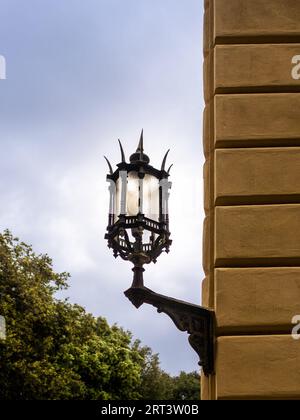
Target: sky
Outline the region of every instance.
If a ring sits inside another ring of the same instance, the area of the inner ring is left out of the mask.
[[[137,311],[122,294],[132,283],[131,264],[114,259],[104,239],[107,222],[109,195],[106,181],[107,167],[102,155],[107,156],[114,165],[120,162],[117,138],[122,140],[127,157],[135,151],[142,127],[144,131],[145,151],[150,157],[152,166],[159,167],[166,150],[171,149],[169,163],[174,163],[171,179],[173,184],[170,201],[170,226],[173,242],[170,254],[163,254],[156,265],[146,267],[145,284],[154,291],[197,304],[201,302],[201,282],[204,277],[202,269],[203,177],[202,127],[203,103],[202,80],[203,0],[25,0],[0,0],[0,53],[6,60],[6,80],[0,80],[0,139],[2,163],[0,167],[0,194],[2,201],[0,213],[0,231],[8,228],[23,241],[32,245],[36,253],[46,253],[52,256],[56,272],[68,271],[72,275],[66,296],[95,315],[106,317],[110,324],[116,323],[131,332],[160,355],[161,367],[171,374],[197,369],[197,355],[188,345],[187,334],[179,332],[168,317],[145,305]]]

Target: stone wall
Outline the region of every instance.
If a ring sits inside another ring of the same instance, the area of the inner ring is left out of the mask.
[[[206,277],[203,283],[203,305],[215,309],[217,322],[216,339],[216,375],[202,380],[202,399],[300,399],[300,342],[292,338],[292,318],[300,313],[300,71],[297,67],[300,54],[300,0],[205,0],[204,59],[204,85],[206,106],[204,114],[204,148],[206,159],[204,170],[206,219],[204,225],[204,250],[203,263]]]

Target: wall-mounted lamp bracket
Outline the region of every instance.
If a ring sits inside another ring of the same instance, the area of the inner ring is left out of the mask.
[[[169,181],[170,169],[166,172],[166,162],[169,151],[165,154],[160,171],[150,165],[150,159],[144,152],[144,137],[142,132],[138,147],[135,153],[130,156],[130,163],[126,163],[126,157],[121,142],[119,142],[122,161],[114,172],[111,164],[106,158],[110,172],[107,179],[110,184],[109,221],[106,237],[109,248],[113,249],[114,258],[120,256],[123,260],[131,262],[134,266],[133,270],[134,274],[132,287],[125,294],[137,309],[145,303],[155,306],[159,313],[165,313],[171,318],[179,330],[188,333],[190,344],[199,356],[200,360],[199,364],[203,369],[204,374],[208,376],[214,373],[214,336],[215,315],[213,311],[205,308],[158,294],[145,287],[143,280],[144,266],[156,262],[160,255],[164,252],[168,253],[172,242],[170,238],[169,221],[169,191],[172,185]],[[130,179],[132,184],[129,189]]]
[[[189,334],[189,343],[198,355],[200,360],[199,364],[203,369],[204,374],[207,376],[214,374],[214,333],[215,315],[213,311],[205,308],[156,293],[143,286],[141,287],[132,287],[124,293],[125,295],[138,310],[144,303],[152,305],[157,308],[158,312],[167,314],[173,321],[178,329]]]

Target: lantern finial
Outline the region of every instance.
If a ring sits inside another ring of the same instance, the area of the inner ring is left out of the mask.
[[[140,163],[149,164],[150,162],[150,161],[149,157],[145,154],[144,153],[144,130],[142,130],[138,146],[136,152],[130,158],[130,162],[133,163]]]
[[[144,151],[144,140],[143,135],[144,133],[143,128],[142,130],[139,143],[137,150],[138,153],[139,151],[141,158]]]

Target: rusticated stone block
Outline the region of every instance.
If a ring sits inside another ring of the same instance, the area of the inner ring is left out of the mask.
[[[211,46],[211,31],[212,27],[211,10],[211,1],[209,0],[205,0],[204,3],[204,12],[203,41],[203,47],[204,55],[207,55]]]
[[[202,375],[201,378],[201,400],[204,401],[209,401],[210,399],[210,389],[209,378],[204,375]]]
[[[214,377],[207,377],[203,375],[201,375],[201,400],[205,401],[210,400],[214,400],[216,399],[215,394],[215,386],[214,382],[215,382]]]
[[[256,37],[257,38],[262,37],[277,38],[282,39],[282,37],[298,37],[300,34],[300,28],[299,24],[300,18],[300,5],[299,0],[214,0],[215,28],[215,39],[231,38],[236,39]]]
[[[210,53],[205,57],[203,65],[203,81],[204,95],[205,103],[207,104],[211,100],[213,95],[213,91],[211,81],[212,63],[212,53]]]
[[[217,147],[236,147],[241,143],[250,147],[257,145],[261,146],[266,145],[283,145],[300,144],[300,120],[299,116],[300,102],[300,95],[295,93],[287,94],[266,94],[216,95],[215,100],[215,142]]]
[[[209,277],[207,277],[203,280],[202,285],[202,304],[203,306],[208,308],[210,305],[209,306],[210,296],[210,281]]]
[[[256,266],[268,266],[293,265],[298,266],[300,262],[300,205],[262,205],[256,206],[217,207],[215,213],[215,262],[217,267]]]
[[[203,117],[203,145],[205,157],[207,158],[209,157],[213,147],[213,135],[211,131],[210,125],[210,121],[211,113],[212,106],[210,104],[205,106]]]
[[[210,233],[211,231],[211,216],[207,216],[204,221],[203,236],[203,267],[205,274],[209,274],[210,273],[211,263],[210,257],[211,237]]]
[[[254,336],[232,337],[221,337],[218,339],[217,364],[216,369],[217,393],[218,399],[300,399],[300,341],[296,341],[292,339],[291,335],[278,335],[276,336]]]
[[[210,198],[211,196],[210,187],[211,181],[210,177],[211,163],[211,159],[209,159],[205,162],[204,167],[204,208],[206,213],[208,213],[211,208],[211,202]]]
[[[217,205],[232,204],[247,204],[296,202],[300,203],[300,148],[295,148],[268,148],[246,149],[226,149],[216,150],[215,155],[215,201]]]
[[[215,47],[215,62],[214,87],[219,93],[234,91],[241,92],[246,90],[250,92],[262,90],[273,91],[281,89],[300,90],[300,73],[299,79],[295,79],[292,70],[297,66],[291,62],[295,56],[300,55],[300,44],[268,44],[266,45],[224,45]]]
[[[218,332],[219,335],[244,334],[247,332],[253,334],[262,332],[267,334],[275,332],[279,332],[289,334],[292,329],[292,319],[296,314],[300,314],[300,267],[285,268],[235,268],[219,269],[215,270],[215,302]]]

